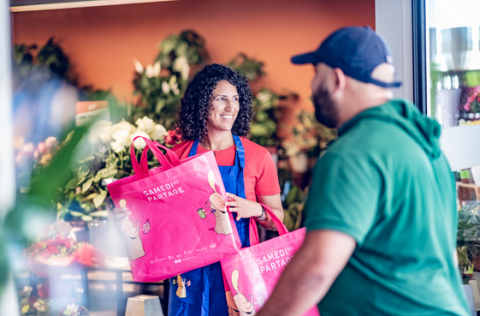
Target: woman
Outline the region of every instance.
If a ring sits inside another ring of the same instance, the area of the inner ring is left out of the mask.
[[[266,229],[275,230],[274,224],[260,204],[268,205],[282,221],[283,213],[280,196],[280,189],[275,165],[268,150],[244,138],[250,132],[249,123],[253,116],[252,99],[251,90],[245,77],[229,68],[218,64],[212,64],[204,67],[190,82],[182,99],[177,122],[177,131],[184,141],[172,149],[183,159],[212,150],[214,152],[229,200],[225,204],[233,214],[236,220],[235,222],[243,247],[250,247],[249,234],[249,223],[251,216]],[[182,274],[182,279],[190,286],[186,286],[186,297],[178,296],[177,291],[180,284],[172,278],[169,296],[169,316],[198,316],[202,315],[220,316],[229,315],[220,262]]]

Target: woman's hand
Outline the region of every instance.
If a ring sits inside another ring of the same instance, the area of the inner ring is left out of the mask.
[[[262,207],[259,203],[245,199],[239,197],[231,193],[227,193],[227,196],[230,200],[224,204],[229,207],[229,212],[237,212],[237,221],[243,218],[258,217],[262,215],[263,211]]]

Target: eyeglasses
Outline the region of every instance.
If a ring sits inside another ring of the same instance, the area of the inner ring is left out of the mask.
[[[224,103],[228,101],[228,97],[224,95],[220,95],[215,97],[211,100],[213,101],[211,102]],[[235,104],[239,104],[239,97],[237,96],[235,96],[231,98],[231,102]]]

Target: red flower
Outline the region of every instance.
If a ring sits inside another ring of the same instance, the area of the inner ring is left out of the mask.
[[[71,240],[69,239],[65,241],[65,247],[68,249],[72,248],[71,247]]]
[[[39,290],[39,296],[43,298],[49,298],[50,296],[50,291],[48,278],[41,286]]]
[[[169,131],[168,131],[166,136],[165,139],[165,143],[168,145],[175,145],[179,142],[181,142],[181,136],[178,134],[177,134],[175,130],[171,130]]]
[[[55,246],[49,246],[48,245],[47,250],[50,255],[57,254],[59,253],[59,251],[57,247]]]

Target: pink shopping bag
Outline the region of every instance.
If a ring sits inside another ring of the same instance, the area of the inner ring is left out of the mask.
[[[131,214],[121,227],[134,280],[144,282],[158,281],[217,262],[226,257],[238,253],[241,244],[232,215],[225,207],[226,194],[219,170],[212,151],[198,155],[180,161],[175,153],[166,147],[144,138],[146,145],[139,165],[132,144],[131,159],[135,175],[110,183],[107,188],[116,206],[127,207]],[[148,171],[147,157],[146,153],[150,149],[162,166]],[[167,157],[157,148],[161,147],[167,151]]]
[[[240,315],[251,315],[260,310],[272,292],[281,274],[285,267],[290,261],[303,242],[306,232],[305,228],[300,229],[289,233],[285,226],[276,216],[270,208],[263,206],[274,222],[280,235],[281,236],[272,239],[241,250],[238,254],[232,256],[221,260],[221,264],[225,279],[227,283],[226,288],[227,303],[231,309],[238,311]],[[319,316],[318,308],[314,306],[307,312],[302,316]]]

